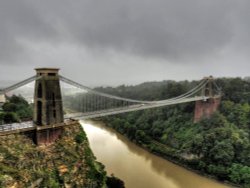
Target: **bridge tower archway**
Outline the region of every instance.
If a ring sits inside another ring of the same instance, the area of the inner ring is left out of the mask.
[[[36,124],[39,126],[42,125],[42,102],[41,101],[37,101],[37,120]]]

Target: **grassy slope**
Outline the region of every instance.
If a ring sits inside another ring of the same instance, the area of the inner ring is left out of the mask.
[[[84,187],[92,185],[96,185],[97,187],[101,187],[105,186],[106,176],[103,165],[95,161],[95,158],[91,151],[85,134],[79,124],[65,129],[64,133],[60,139],[55,144],[48,146],[42,146],[38,147],[32,143],[32,141],[25,136],[17,134],[16,135],[2,136],[0,140],[0,187],[37,187],[63,187],[68,185],[71,187]],[[77,134],[81,138],[76,141]]]

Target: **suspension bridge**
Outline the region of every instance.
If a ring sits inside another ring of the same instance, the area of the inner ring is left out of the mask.
[[[12,134],[13,133],[31,131],[36,131],[36,143],[45,143],[52,142],[62,133],[62,127],[76,123],[73,120],[88,119],[123,113],[147,109],[161,107],[190,102],[196,102],[194,122],[196,122],[205,117],[210,117],[217,109],[220,102],[221,92],[213,77],[205,77],[193,88],[181,95],[168,99],[155,101],[139,100],[127,98],[106,93],[93,89],[63,76],[58,73],[59,69],[51,68],[40,68],[36,70],[37,74],[11,86],[0,90],[0,96],[17,89],[30,83],[35,81],[34,104],[34,114],[33,121],[1,125],[0,128],[0,135]],[[63,82],[72,86],[78,88],[82,91],[81,98],[77,105],[80,112],[65,114],[63,112],[63,104],[60,86],[60,82]]]

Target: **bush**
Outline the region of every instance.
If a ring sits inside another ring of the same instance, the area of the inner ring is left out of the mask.
[[[16,113],[12,112],[6,112],[5,114],[4,112],[4,116],[3,119],[5,123],[19,122],[19,119]]]
[[[231,181],[238,184],[242,183],[246,185],[250,185],[250,167],[239,164],[235,164],[235,163],[231,166],[230,170],[230,174],[229,176]]]
[[[75,136],[75,141],[79,144],[83,143],[84,141],[85,139],[86,141],[86,137],[85,133],[82,132],[78,134]]]
[[[116,177],[112,174],[111,173],[111,177],[107,177],[106,183],[108,187],[109,188],[125,188],[124,182],[118,178]]]

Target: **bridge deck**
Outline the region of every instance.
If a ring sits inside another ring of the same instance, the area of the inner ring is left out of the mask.
[[[36,126],[32,121],[28,121],[19,123],[15,123],[9,124],[0,125],[0,136],[12,134],[25,132],[34,130],[38,130],[50,129],[54,128],[67,126],[74,125],[79,121],[75,120],[72,120],[66,119],[63,123],[53,124],[55,125],[41,126]]]
[[[32,121],[25,121],[27,122],[16,123],[0,125],[0,135],[5,135],[15,133],[24,132],[32,130],[33,130],[37,127],[34,126]]]
[[[107,110],[103,110],[91,112],[81,113],[74,113],[65,115],[65,119],[71,119],[69,118],[75,119],[79,119],[77,120],[84,119],[88,119],[106,116],[118,114],[135,111],[141,110],[154,108],[158,107],[162,107],[171,105],[184,103],[202,100],[206,100],[210,98],[208,97],[202,97],[198,96],[196,97],[188,98],[176,101],[176,100],[174,101],[158,102],[150,104],[145,104],[133,105],[126,107],[109,109]]]
[[[118,114],[135,111],[153,108],[167,106],[177,104],[190,102],[194,101],[205,100],[209,99],[209,97],[205,97],[197,96],[195,97],[182,99],[180,100],[167,101],[163,102],[158,102],[150,104],[146,104],[130,105],[132,106],[118,108],[103,110],[93,112],[83,113],[74,113],[65,115],[65,119],[64,123],[62,123],[46,126],[38,126],[34,125],[32,121],[30,121],[19,123],[14,123],[10,124],[0,125],[0,136],[3,135],[29,131],[34,130],[40,130],[53,128],[71,125],[76,123],[76,120],[84,119],[88,119],[106,116]]]

